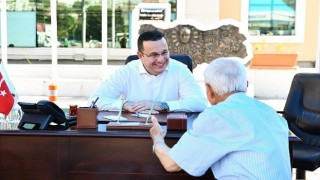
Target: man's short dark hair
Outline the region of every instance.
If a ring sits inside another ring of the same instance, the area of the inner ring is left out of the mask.
[[[156,41],[162,39],[164,36],[164,34],[156,30],[152,30],[154,31],[148,31],[144,32],[139,36],[137,44],[138,46],[138,51],[143,51],[143,42],[146,41]]]

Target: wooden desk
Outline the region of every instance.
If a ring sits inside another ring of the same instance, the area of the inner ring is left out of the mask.
[[[99,128],[92,130],[50,131],[40,130],[0,130],[0,175],[1,179],[47,179],[51,180],[64,179],[68,180],[73,179],[96,179],[176,179],[180,178],[187,179],[198,179],[189,175],[183,171],[174,173],[169,173],[165,171],[157,157],[152,154],[152,141],[148,131],[106,131],[105,124],[99,124]],[[172,133],[168,132],[166,136],[166,143],[170,146],[174,145],[183,133]],[[212,179],[213,177],[210,169],[201,179]],[[187,122],[191,124],[195,116],[190,115]]]
[[[0,175],[1,179],[46,179],[50,180],[63,179],[70,180],[75,179],[79,180],[84,179],[165,179],[214,179],[210,168],[204,176],[197,178],[189,175],[183,171],[179,172],[171,173],[166,172],[156,156],[152,154],[152,142],[148,131],[106,131],[105,124],[99,124],[99,128],[92,130],[49,131],[41,130],[0,130]],[[177,132],[168,132],[166,136],[166,142],[171,148],[178,140],[182,134]],[[188,115],[188,127],[190,127],[197,114]],[[293,135],[288,137],[292,148],[294,142],[299,139]]]

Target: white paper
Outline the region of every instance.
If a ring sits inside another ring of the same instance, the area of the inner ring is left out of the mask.
[[[116,121],[120,120],[119,121],[127,120],[127,118],[120,116],[121,117],[117,116],[104,116],[102,117],[110,120]]]

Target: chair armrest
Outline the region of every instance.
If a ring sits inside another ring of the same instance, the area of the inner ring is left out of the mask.
[[[277,113],[282,114],[284,114],[284,111],[277,111]]]

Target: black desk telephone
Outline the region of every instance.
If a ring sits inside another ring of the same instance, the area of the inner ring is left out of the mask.
[[[67,119],[63,110],[60,108],[54,103],[50,101],[44,100],[42,100],[37,103],[17,102],[21,106],[21,110],[24,112],[20,122],[18,126],[19,129],[33,129],[31,130],[38,129],[61,130],[66,129],[76,123],[76,119],[75,118],[71,119]],[[50,125],[51,122],[55,123],[57,125]]]

